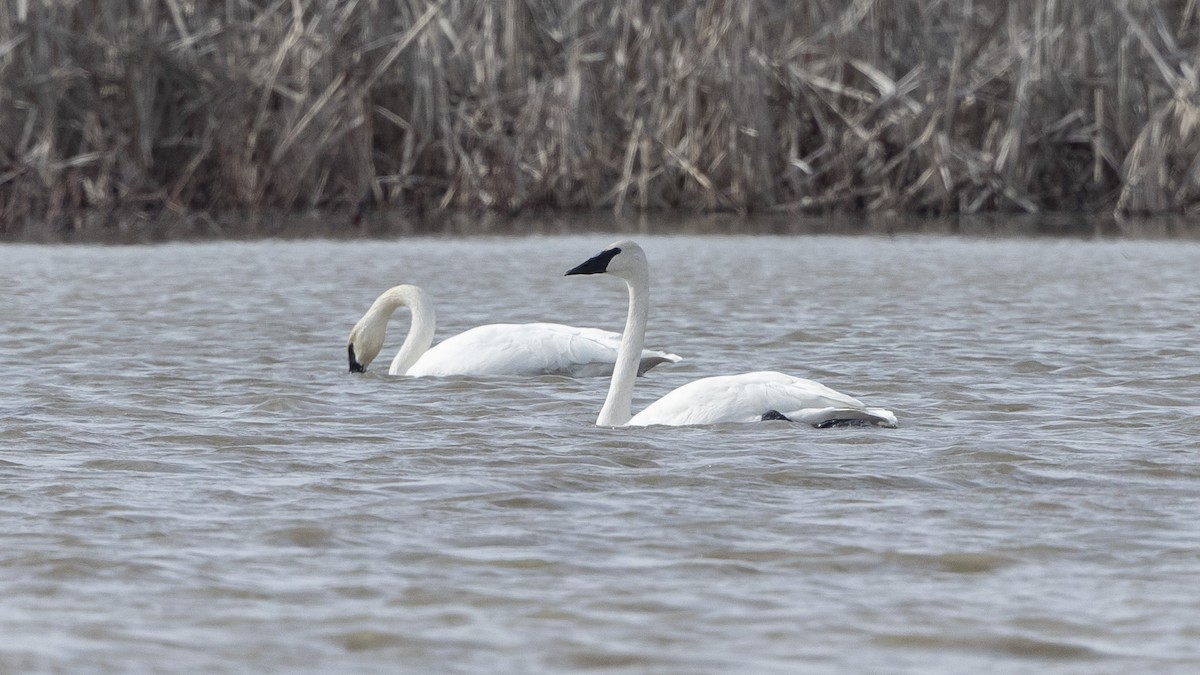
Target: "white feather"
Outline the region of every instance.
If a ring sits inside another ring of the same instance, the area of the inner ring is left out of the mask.
[[[835,419],[853,419],[892,426],[896,425],[895,416],[888,410],[866,408],[859,400],[836,391],[817,382],[776,372],[761,371],[735,375],[711,377],[693,381],[670,392],[634,416],[627,424],[633,426],[662,425],[690,425],[761,421],[764,414],[774,411],[792,420],[817,425]]]

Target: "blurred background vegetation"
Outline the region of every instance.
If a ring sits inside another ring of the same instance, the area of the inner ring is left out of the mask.
[[[613,211],[962,214],[988,212],[1190,213],[1200,206],[1200,99],[1197,1],[1071,0],[719,0],[691,3],[619,0],[0,0],[0,234],[31,226],[70,229],[90,220],[149,214],[390,209],[512,213],[527,209],[603,209]]]

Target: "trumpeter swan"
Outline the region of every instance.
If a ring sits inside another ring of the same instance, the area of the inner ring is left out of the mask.
[[[608,375],[612,372],[621,340],[620,334],[593,328],[582,328],[551,323],[493,324],[476,327],[449,338],[431,349],[436,319],[432,303],[422,289],[412,285],[397,285],[381,294],[350,332],[347,348],[350,372],[363,372],[381,350],[388,321],[399,307],[407,306],[411,313],[411,325],[407,336],[392,362],[388,372],[393,375],[426,376],[482,375],[527,375],[558,374],[578,377]],[[661,363],[679,361],[680,357],[666,352],[638,349],[641,355],[636,367],[638,375]]]
[[[566,275],[609,273],[624,280],[629,290],[628,316],[608,394],[595,424],[602,426],[689,425],[786,419],[823,427],[841,424],[871,424],[887,427],[896,427],[896,416],[888,410],[867,407],[858,400],[813,381],[775,372],[755,372],[695,380],[668,393],[635,416],[631,414],[632,393],[637,367],[637,354],[642,350],[649,311],[649,268],[644,252],[634,241],[622,240],[612,244],[600,253],[568,271]]]

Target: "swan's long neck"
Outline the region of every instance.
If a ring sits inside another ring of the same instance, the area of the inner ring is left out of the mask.
[[[626,325],[623,333],[609,390],[604,404],[596,422],[597,426],[622,426],[632,418],[632,392],[637,376],[641,353],[643,349],[649,310],[649,281],[647,272],[626,281],[629,292],[629,305]]]
[[[432,345],[436,326],[436,316],[432,304],[422,290],[415,287],[406,287],[401,295],[401,304],[409,307],[411,314],[411,325],[405,340],[393,359],[389,369],[390,375],[404,375]]]

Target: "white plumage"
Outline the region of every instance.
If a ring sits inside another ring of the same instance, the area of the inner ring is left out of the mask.
[[[422,289],[411,285],[398,285],[382,293],[351,331],[347,342],[350,372],[362,372],[381,350],[388,322],[398,308],[404,306],[410,309],[412,317],[409,333],[390,366],[389,374],[411,376],[522,375],[556,374],[578,377],[607,375],[612,372],[621,338],[619,334],[594,328],[583,328],[551,323],[491,324],[472,328],[431,347],[437,321],[431,301]],[[661,363],[679,361],[681,357],[661,351],[642,350],[638,368],[639,374]]]
[[[735,375],[710,377],[690,382],[670,392],[634,416],[627,424],[632,426],[713,424],[727,422],[756,422],[773,412],[790,420],[819,426],[838,421],[853,421],[896,426],[896,418],[890,411],[867,407],[860,401],[817,382],[776,372],[762,371]]]
[[[636,355],[642,350],[649,310],[649,271],[644,252],[634,241],[624,240],[612,244],[599,254],[567,272],[568,275],[608,273],[623,279],[628,286],[630,301],[627,321],[608,394],[596,424],[603,426],[690,425],[785,419],[820,426],[848,423],[870,424],[895,428],[897,421],[893,412],[879,408],[868,408],[860,401],[813,381],[775,372],[757,372],[705,378],[688,383],[668,393],[635,416],[631,414],[632,391],[636,373]]]

